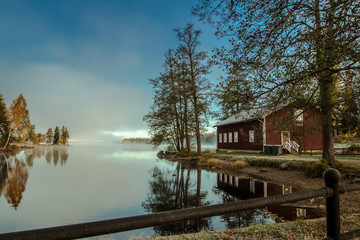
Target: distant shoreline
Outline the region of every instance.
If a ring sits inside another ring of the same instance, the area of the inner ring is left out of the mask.
[[[25,149],[31,149],[37,147],[56,147],[58,146],[65,147],[72,146],[68,144],[67,145],[55,144],[57,145],[47,144],[15,144],[9,149],[0,149],[0,154],[16,153],[21,151]]]

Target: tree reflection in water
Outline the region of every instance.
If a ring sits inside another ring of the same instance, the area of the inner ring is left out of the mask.
[[[0,155],[0,198],[3,194],[9,205],[13,207],[16,211],[20,204],[25,190],[29,174],[29,170],[33,167],[35,159],[43,157],[44,155],[49,164],[54,156],[54,165],[56,165],[60,158],[61,165],[65,164],[68,158],[68,153],[67,148],[60,148],[60,149],[49,147],[51,148],[47,148],[46,153],[44,148],[38,148],[28,149],[24,150],[25,160],[19,157],[15,154],[9,154],[6,156],[3,154]]]
[[[7,182],[6,186],[4,190],[4,195],[7,201],[10,205],[14,207],[15,211],[17,209],[22,199],[22,195],[25,190],[28,177],[29,173],[27,167],[25,163],[22,159],[20,160],[16,159],[12,162],[14,162],[9,169],[7,178]]]
[[[211,203],[206,201],[207,191],[201,191],[201,169],[193,170],[184,166],[179,162],[174,172],[168,169],[163,170],[156,166],[153,168],[151,173],[153,177],[149,181],[149,192],[146,200],[142,204],[143,208],[150,213],[154,213],[179,209],[193,207],[208,205]],[[197,232],[203,230],[211,230],[211,218],[206,218],[202,219],[190,220],[179,223],[154,227],[155,232],[160,235],[166,235],[193,232]]]

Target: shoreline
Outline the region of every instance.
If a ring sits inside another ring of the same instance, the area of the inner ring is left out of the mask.
[[[210,154],[210,157],[216,159],[227,162],[233,162],[239,160],[246,162],[247,166],[240,169],[231,169],[226,165],[222,167],[201,163],[202,158],[209,158],[209,154],[199,157],[182,158],[174,154],[168,154],[169,161],[177,161],[210,171],[238,175],[245,175],[266,181],[281,184],[286,184],[295,187],[299,191],[325,187],[324,180],[320,177],[308,177],[301,167],[295,168],[290,164],[285,168],[280,168],[284,163],[293,163],[295,160],[297,164],[301,163],[308,164],[308,162],[319,162],[319,159],[310,159],[296,160],[296,156],[281,157],[265,156],[249,156],[222,154]],[[326,237],[325,198],[319,198],[292,203],[296,206],[303,207],[310,207],[316,209],[321,213],[320,218],[290,221],[265,225],[254,225],[244,228],[235,228],[223,230],[193,233],[187,233],[171,236],[153,236],[147,237],[144,239],[159,240],[201,239],[199,240],[212,239],[317,239],[323,239]],[[340,194],[341,224],[341,231],[344,232],[352,231],[360,228],[360,203],[357,191]],[[359,175],[360,159],[351,160],[348,165],[343,166],[341,185],[360,182]],[[352,171],[358,174],[354,176],[345,171],[346,167],[348,171]],[[144,238],[138,237],[132,240],[138,240]],[[255,164],[257,160],[259,164]]]

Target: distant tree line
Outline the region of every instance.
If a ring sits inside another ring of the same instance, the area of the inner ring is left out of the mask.
[[[10,143],[24,143],[29,141],[35,144],[45,143],[46,142],[50,144],[68,144],[68,140],[70,135],[66,127],[62,127],[61,132],[58,126],[55,131],[52,135],[53,135],[52,141],[48,142],[48,134],[37,133],[35,129],[35,125],[31,123],[30,118],[29,110],[27,108],[27,103],[22,93],[13,101],[9,108],[6,107],[5,101],[3,96],[0,92],[0,148],[3,149],[10,146],[9,142]]]
[[[120,142],[123,144],[149,144],[151,143],[151,139],[149,138],[125,138]]]

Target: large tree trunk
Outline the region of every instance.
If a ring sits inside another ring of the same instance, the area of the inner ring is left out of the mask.
[[[332,116],[334,104],[333,103],[333,95],[336,78],[336,74],[332,73],[331,70],[335,65],[335,59],[332,59],[331,50],[334,45],[334,42],[332,28],[333,23],[332,14],[329,12],[329,28],[326,33],[324,33],[325,29],[321,25],[320,2],[319,0],[315,0],[315,25],[316,29],[315,34],[316,38],[316,62],[319,73],[318,77],[320,86],[320,103],[322,112],[323,144],[323,153],[322,158],[325,159],[330,166],[335,166],[333,131],[333,121]],[[334,1],[330,1],[332,6],[334,5]]]
[[[332,111],[333,109],[332,97],[332,93],[334,86],[334,82],[335,76],[331,75],[324,79],[321,79],[320,84],[321,105],[322,111],[322,116],[323,138],[323,153],[322,157],[327,161],[329,165],[333,167],[335,162],[334,151],[333,127]]]

